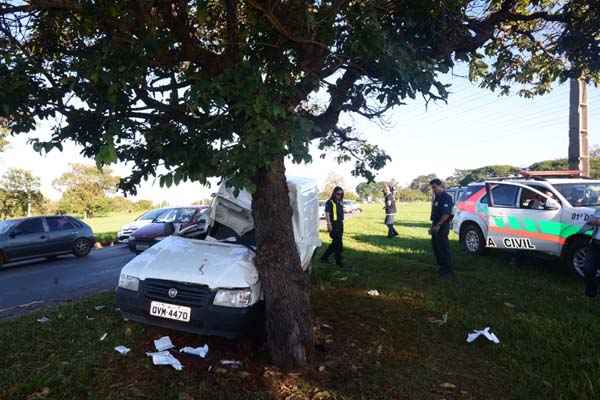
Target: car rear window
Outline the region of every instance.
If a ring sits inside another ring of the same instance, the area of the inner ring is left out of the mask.
[[[516,200],[519,188],[518,186],[508,185],[500,185],[492,188],[492,198],[495,206],[504,207],[515,207]]]
[[[50,231],[59,231],[72,230],[77,228],[70,218],[66,217],[47,217],[46,220]]]
[[[469,199],[472,196],[483,188],[483,185],[475,185],[471,186],[468,186],[462,189],[460,194],[459,201],[465,201]]]

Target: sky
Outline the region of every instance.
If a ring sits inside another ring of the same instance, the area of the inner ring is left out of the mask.
[[[541,160],[567,157],[568,148],[568,115],[569,83],[558,86],[549,94],[531,99],[522,98],[515,95],[500,97],[488,90],[482,89],[460,76],[448,76],[447,80],[451,85],[448,103],[431,104],[426,108],[423,99],[415,100],[389,111],[382,121],[374,122],[361,118],[344,118],[344,122],[353,126],[369,141],[380,145],[393,159],[379,174],[378,179],[387,180],[394,179],[405,186],[417,175],[433,173],[442,178],[451,175],[455,169],[466,169],[495,164],[508,164],[524,167]],[[80,155],[80,149],[72,143],[66,143],[62,153],[55,150],[43,156],[35,152],[27,142],[28,138],[47,136],[49,131],[49,123],[40,123],[35,132],[11,138],[9,147],[0,156],[0,176],[9,168],[28,169],[41,180],[43,194],[56,201],[62,194],[53,188],[52,181],[68,170],[70,162],[94,163]],[[157,203],[165,201],[173,205],[184,205],[208,197],[215,187],[209,188],[193,183],[187,183],[167,189],[159,186],[157,181],[148,181],[141,185],[137,199],[147,199]],[[311,177],[322,187],[328,174],[333,172],[344,177],[349,186],[345,190],[352,190],[362,180],[351,176],[352,164],[339,165],[331,158],[320,160],[318,151],[312,150],[314,163],[301,165],[287,164],[288,175]],[[590,146],[600,144],[600,88],[588,87],[589,137]],[[127,166],[119,164],[111,167],[116,174],[123,176],[128,172]]]

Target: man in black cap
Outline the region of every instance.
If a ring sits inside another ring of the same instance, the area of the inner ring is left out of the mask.
[[[439,269],[440,277],[445,278],[453,277],[453,270],[451,257],[448,237],[450,229],[450,225],[453,215],[453,202],[452,198],[445,190],[441,181],[437,178],[430,181],[430,185],[432,189],[434,196],[432,207],[431,217],[432,225],[430,231],[432,238],[432,245],[434,253]]]

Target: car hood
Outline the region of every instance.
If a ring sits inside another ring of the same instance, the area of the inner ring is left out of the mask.
[[[189,239],[176,236],[170,236],[142,253],[136,257],[123,267],[121,273],[137,277],[141,280],[151,278],[206,285],[212,289],[223,288],[240,288],[254,286],[258,281],[258,273],[254,265],[254,254],[246,247],[239,245],[206,240]]]
[[[134,235],[136,239],[140,238],[141,239],[150,239],[167,234],[167,223],[150,223],[140,228],[135,231]]]
[[[122,227],[121,230],[132,229],[136,230],[145,226],[153,222],[150,220],[137,220],[139,221],[134,221]]]

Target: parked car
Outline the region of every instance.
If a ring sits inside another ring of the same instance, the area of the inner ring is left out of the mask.
[[[554,177],[547,171],[543,173],[528,173],[522,178],[512,178],[505,180],[493,180],[472,184],[464,188],[462,196],[456,206],[456,214],[453,221],[453,228],[459,237],[462,248],[469,254],[480,255],[488,248],[516,251],[530,251],[560,257],[567,266],[578,274],[582,274],[590,232],[584,232],[582,228],[600,205],[600,180],[563,177]]]
[[[176,235],[170,236],[131,261],[122,268],[116,293],[117,302],[124,318],[142,323],[202,334],[236,337],[250,327],[262,323],[264,303],[259,276],[254,263],[254,225],[251,208],[251,195],[243,190],[236,196],[234,190],[222,184],[210,210],[209,235],[205,240],[191,239]],[[314,251],[321,244],[319,240],[318,189],[314,181],[300,178],[288,178],[288,184],[293,215],[292,220],[295,239],[303,270],[308,270]]]
[[[203,206],[192,206],[188,207],[183,207],[171,208],[160,214],[150,223],[138,229],[129,237],[128,244],[130,250],[136,253],[140,253],[167,237],[175,233],[185,230],[187,235],[200,237],[206,235],[207,227],[207,218],[206,213],[209,207]]]
[[[95,242],[95,238],[91,227],[78,219],[68,216],[42,216],[0,221],[0,265],[10,262],[42,257],[53,258],[59,255],[71,253],[78,257],[84,257],[88,255]]]
[[[154,220],[161,214],[167,211],[169,208],[158,208],[146,212],[136,218],[133,222],[129,223],[121,228],[117,235],[117,241],[124,243],[128,242],[130,236],[138,229],[149,224]]]
[[[354,202],[350,200],[345,200],[343,201],[344,207],[344,213],[349,213],[351,214],[361,212],[362,210],[359,206],[359,205]]]

